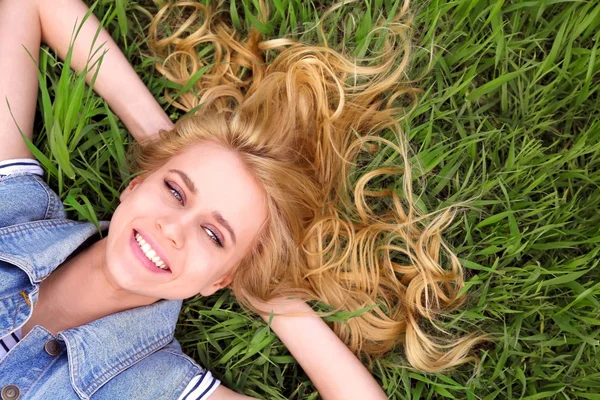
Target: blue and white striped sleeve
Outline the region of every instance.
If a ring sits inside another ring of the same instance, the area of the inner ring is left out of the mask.
[[[19,173],[28,173],[43,176],[43,170],[40,165],[38,161],[33,159],[9,159],[11,160],[0,161],[0,175],[11,175]]]
[[[210,371],[205,370],[201,375],[196,375],[190,382],[181,395],[177,400],[207,400],[220,384],[219,380],[212,376]]]

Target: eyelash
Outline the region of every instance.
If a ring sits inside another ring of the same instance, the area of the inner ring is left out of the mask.
[[[164,183],[175,199],[183,205],[183,196],[166,180],[164,180]]]
[[[171,193],[174,198],[181,204],[183,205],[184,204],[183,199],[183,197],[180,192],[173,187],[167,180],[163,180],[166,187]],[[203,227],[203,228],[210,238],[219,248],[223,248],[224,247],[222,242],[216,234],[211,230]]]
[[[224,247],[221,241],[215,233],[211,230],[207,228],[203,228],[207,234],[208,234],[211,239],[219,248],[223,248]]]

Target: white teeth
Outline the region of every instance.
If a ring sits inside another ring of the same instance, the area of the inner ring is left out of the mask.
[[[139,233],[136,233],[135,238],[146,257],[151,261],[159,268],[164,270],[168,269],[166,265],[160,258],[147,242],[143,238]]]

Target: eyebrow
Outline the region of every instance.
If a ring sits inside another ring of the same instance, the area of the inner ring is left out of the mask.
[[[224,219],[222,215],[217,211],[214,211],[211,213],[216,220],[224,227],[228,230],[232,238],[233,243],[236,244],[236,237],[234,232],[228,221]]]
[[[185,184],[191,192],[195,195],[197,194],[197,190],[196,187],[193,182],[186,173],[180,170],[176,169],[171,169],[167,172],[175,173],[179,175],[184,182]]]
[[[217,211],[213,211],[211,214],[217,221],[220,224],[226,229],[228,230],[232,238],[233,244],[236,245],[236,236],[231,226],[228,222],[222,215],[222,214]],[[193,194],[196,195],[197,191],[196,187],[194,183],[185,172],[177,169],[170,169],[169,172],[174,173],[180,176],[184,183]]]

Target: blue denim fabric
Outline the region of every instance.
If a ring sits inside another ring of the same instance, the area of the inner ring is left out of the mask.
[[[10,384],[18,386],[22,399],[169,399],[177,399],[192,378],[204,371],[184,354],[174,337],[175,326],[181,306],[181,301],[161,300],[149,306],[141,307],[108,316],[75,328],[59,332],[55,337],[42,327],[36,326],[10,352],[0,363],[0,389]],[[18,329],[29,319],[37,298],[40,282],[60,265],[89,238],[98,232],[93,224],[67,220],[60,199],[37,175],[19,174],[0,177],[0,338]],[[60,345],[60,354],[52,356],[44,350],[48,340],[56,340]],[[108,229],[108,222],[101,222],[101,230]]]

